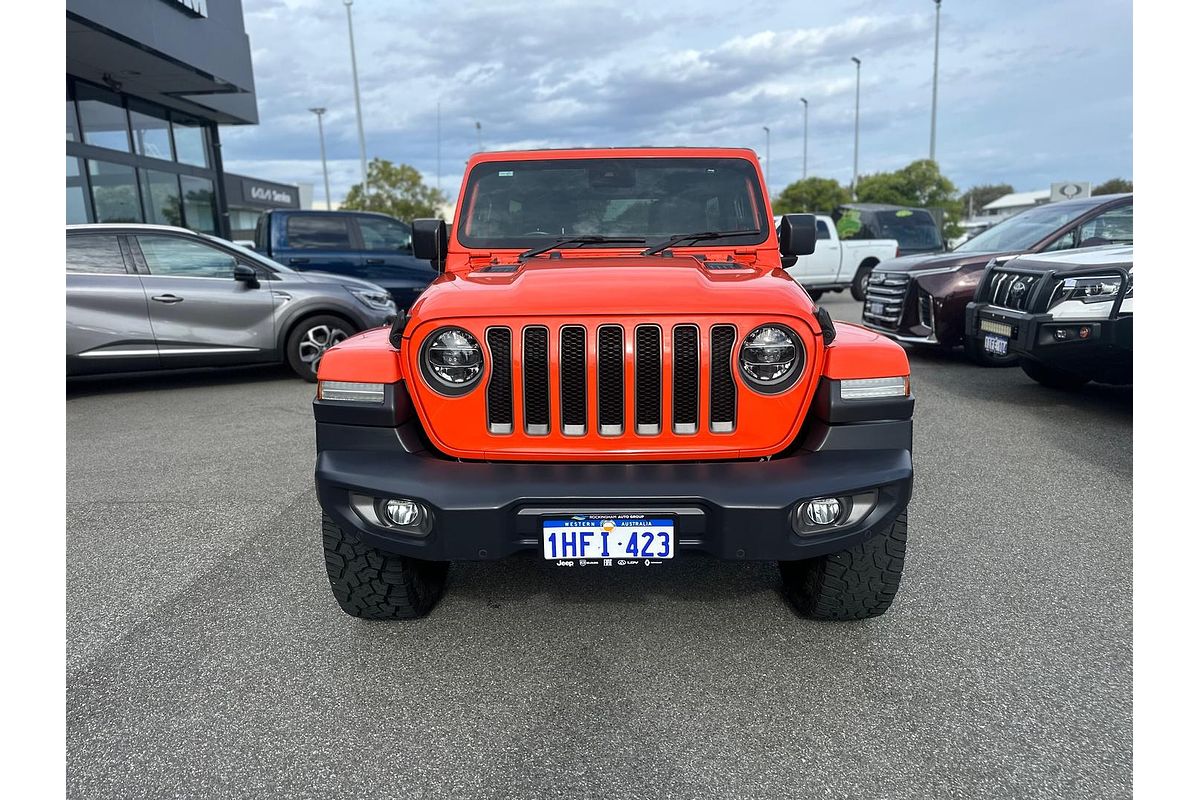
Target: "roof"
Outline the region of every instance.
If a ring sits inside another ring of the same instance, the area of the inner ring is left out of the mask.
[[[1035,205],[1035,204],[1048,201],[1051,193],[1049,189],[1009,193],[983,206],[982,210],[996,210]]]
[[[199,235],[196,231],[181,227],[155,224],[135,223],[90,223],[86,224],[66,224],[66,231],[91,230],[127,230],[132,229],[154,231],[166,231],[194,235]]]
[[[669,157],[675,155],[690,157],[729,158],[740,158],[757,162],[757,157],[754,151],[748,148],[692,147],[617,147],[569,148],[560,149],[542,148],[534,150],[488,151],[473,154],[468,161],[469,166],[481,162],[501,160],[523,160],[589,158]]]

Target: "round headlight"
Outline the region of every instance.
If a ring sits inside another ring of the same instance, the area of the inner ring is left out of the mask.
[[[742,345],[739,357],[741,374],[750,386],[761,392],[772,393],[783,391],[792,386],[803,372],[805,357],[804,349],[799,337],[792,331],[779,325],[766,325],[756,329],[748,335]]]
[[[454,395],[466,393],[477,383],[482,373],[483,361],[480,345],[470,333],[459,328],[443,328],[430,335],[423,344],[421,361],[424,373],[432,388],[443,394]]]

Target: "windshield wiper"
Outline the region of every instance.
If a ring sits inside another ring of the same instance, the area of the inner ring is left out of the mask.
[[[597,243],[645,243],[645,238],[614,237],[599,235],[583,235],[579,236],[557,238],[548,244],[530,249],[520,254],[517,259],[524,260],[557,249],[566,244],[575,244],[579,245]]]
[[[761,230],[753,229],[746,230],[711,231],[677,234],[643,251],[641,255],[654,255],[682,242],[708,240],[739,236],[760,234]]]

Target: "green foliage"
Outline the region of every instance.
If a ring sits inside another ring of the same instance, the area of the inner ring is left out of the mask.
[[[964,213],[972,212],[977,216],[985,205],[1015,191],[1012,185],[1004,183],[1002,184],[988,184],[975,186],[963,193],[960,199]]]
[[[342,205],[344,209],[382,212],[408,222],[415,218],[438,217],[441,213],[441,207],[447,199],[443,193],[425,184],[418,170],[408,164],[394,164],[386,159],[375,158],[368,165],[369,194],[364,193],[362,184],[356,184],[351,187]]]
[[[787,186],[771,203],[775,214],[795,213],[816,213],[829,214],[838,206],[851,200],[849,190],[842,186],[834,179],[812,177],[796,181]]]
[[[1103,182],[1093,188],[1092,192],[1092,196],[1124,193],[1133,192],[1133,186],[1132,181],[1120,178],[1114,178]]]
[[[881,203],[926,208],[939,208],[944,210],[943,237],[948,239],[960,235],[962,230],[958,223],[961,218],[962,206],[953,183],[941,174],[936,162],[928,159],[921,159],[893,172],[877,173],[860,177],[857,189],[857,201],[867,203]]]

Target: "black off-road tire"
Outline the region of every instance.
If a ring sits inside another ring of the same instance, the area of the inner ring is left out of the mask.
[[[1032,379],[1045,386],[1056,389],[1069,390],[1077,389],[1089,382],[1089,378],[1059,369],[1047,365],[1030,359],[1022,358],[1019,363],[1023,371]]]
[[[907,534],[907,514],[902,511],[887,529],[848,549],[812,559],[779,562],[785,596],[799,615],[816,620],[860,620],[882,615],[892,604],[900,585],[905,555]]]
[[[448,567],[448,562],[424,561],[381,551],[363,543],[352,533],[344,531],[327,515],[323,515],[322,524],[325,564],[333,593],[342,610],[352,616],[369,620],[395,620],[420,618],[429,613],[443,595]]]
[[[307,381],[314,383],[317,379],[316,367],[325,349],[357,333],[357,328],[345,319],[330,314],[319,314],[302,320],[290,331],[285,344],[285,356],[288,364],[298,376]]]
[[[993,368],[1004,368],[1016,366],[1019,358],[1013,353],[1001,356],[985,351],[978,337],[968,334],[964,338],[963,343],[964,349],[969,359],[978,366]]]
[[[876,264],[873,263],[859,265],[850,288],[853,299],[860,302],[866,301],[866,288],[870,273]]]

